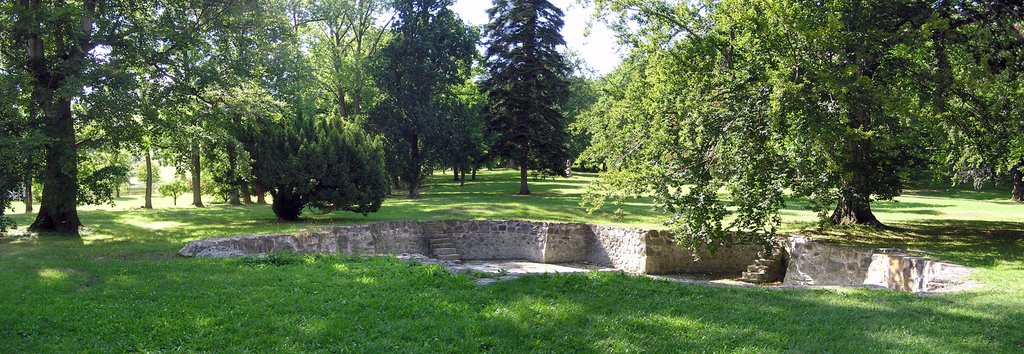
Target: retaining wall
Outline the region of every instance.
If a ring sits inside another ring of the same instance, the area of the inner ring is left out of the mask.
[[[282,234],[222,238],[193,241],[178,253],[185,256],[212,257],[230,257],[278,252],[365,254],[399,254],[406,253],[431,254],[429,239],[439,237],[449,238],[463,260],[491,260],[512,259],[546,263],[584,263],[615,268],[632,273],[658,274],[696,272],[739,274],[758,257],[759,247],[722,248],[714,255],[704,252],[699,259],[694,259],[693,254],[678,247],[669,232],[599,225],[518,221],[391,221],[355,225],[329,226],[292,235]]]

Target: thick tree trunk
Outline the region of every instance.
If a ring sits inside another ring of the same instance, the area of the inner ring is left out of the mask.
[[[24,194],[25,212],[26,214],[30,214],[34,212],[33,189],[33,180],[31,176],[31,170],[30,168],[26,180],[24,189],[25,195]]]
[[[408,197],[411,199],[420,199],[420,186],[422,178],[422,164],[418,136],[413,135],[411,140],[409,141],[411,148],[411,171],[409,171],[409,193]]]
[[[241,204],[240,198],[239,183],[237,174],[238,164],[237,165],[238,155],[237,146],[233,143],[229,143],[227,147],[228,163],[228,169],[226,179],[230,187],[228,198],[229,205],[236,206],[240,206]]]
[[[29,229],[33,231],[64,233],[77,236],[81,223],[77,213],[78,180],[77,182],[78,162],[74,124],[72,116],[70,98],[44,105],[45,118],[44,133],[48,141],[45,150],[45,168],[43,172],[43,193],[38,215]]]
[[[870,202],[866,201],[861,197],[854,195],[845,195],[840,197],[838,204],[830,219],[834,224],[841,225],[850,225],[855,224],[875,226],[880,226],[882,225],[874,215],[870,207]]]
[[[249,205],[253,204],[251,188],[250,190],[250,184],[247,182],[243,182],[241,185],[241,190],[242,200],[244,204]]]
[[[521,163],[519,167],[520,167],[520,188],[519,195],[529,195],[531,194],[528,187],[528,171],[526,163]]]
[[[846,139],[848,161],[845,167],[849,180],[842,181],[839,191],[839,200],[831,219],[832,223],[839,225],[850,225],[854,224],[876,226],[882,226],[870,208],[871,197],[874,191],[872,184],[873,180],[874,163],[872,153],[872,144],[869,137],[864,137],[856,133],[851,133]],[[854,131],[870,131],[872,122],[870,109],[870,98],[859,99],[859,101],[850,114],[850,128]]]
[[[152,152],[148,148],[145,155],[146,171],[145,185],[144,208],[147,209],[153,209],[152,197],[153,193],[153,175],[152,156]]]
[[[191,158],[192,191],[193,197],[192,205],[199,208],[205,207],[202,201],[201,169],[200,150],[198,143],[192,145]]]
[[[1024,169],[1024,161],[1023,161],[1012,168],[1011,175],[1013,187],[1011,199],[1018,202],[1024,202]]]
[[[477,168],[473,167],[475,168],[472,168],[471,177],[470,181],[476,181],[477,177]]]
[[[453,167],[453,182],[458,182],[459,180],[459,168],[455,167]]]
[[[460,186],[464,186],[466,182],[466,173],[465,169],[461,169],[460,174],[461,172],[460,185]]]
[[[266,205],[267,203],[265,199],[265,196],[266,192],[262,185],[255,183],[253,183],[253,189],[257,197],[257,199],[256,204],[261,205]]]

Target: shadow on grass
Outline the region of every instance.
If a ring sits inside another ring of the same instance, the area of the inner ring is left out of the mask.
[[[973,267],[991,267],[1002,262],[1020,262],[1024,257],[1024,222],[1009,222],[974,220],[923,220],[910,223],[895,223],[880,229],[861,227],[835,227],[830,229],[804,232],[810,236],[827,239],[841,243],[862,246],[893,247],[935,254],[944,260]]]

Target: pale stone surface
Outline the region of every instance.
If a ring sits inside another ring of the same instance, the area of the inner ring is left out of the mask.
[[[969,268],[962,266],[909,255],[897,249],[852,247],[842,246],[812,240],[806,237],[794,236],[784,241],[788,264],[784,284],[788,286],[870,286],[917,293],[943,292],[968,288],[977,286],[966,278],[972,272]]]

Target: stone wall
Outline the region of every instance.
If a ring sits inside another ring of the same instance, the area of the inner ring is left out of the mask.
[[[432,253],[430,239],[443,238],[455,248],[462,260],[524,260],[546,263],[587,263],[598,266],[617,268],[627,272],[654,274],[696,272],[727,273],[739,273],[757,257],[757,248],[722,249],[717,255],[704,255],[698,260],[675,244],[671,234],[665,232],[621,227],[581,224],[498,220],[490,221],[394,221],[342,226],[329,226],[292,235],[264,235],[203,240],[192,242],[178,253],[187,256],[226,257],[288,251],[302,253],[385,254],[414,253],[428,255]]]
[[[646,247],[647,255],[646,264],[647,274],[666,274],[686,272],[719,273],[723,272],[732,273],[744,270],[754,261],[765,248],[755,245],[728,247],[720,247],[714,255],[707,251],[701,251],[696,259],[692,252],[678,246],[674,237],[671,233],[664,231],[651,231],[647,233]]]
[[[703,252],[696,259],[691,252],[679,247],[670,232],[600,225],[498,220],[494,221],[393,221],[341,226],[329,226],[294,234],[261,235],[200,240],[189,243],[178,253],[185,256],[208,257],[233,257],[278,252],[364,254],[434,254],[431,240],[454,249],[459,260],[523,260],[545,263],[588,263],[596,266],[616,268],[626,272],[647,274],[702,273],[737,274],[753,264],[762,249],[757,246],[723,248],[714,254]],[[846,247],[794,236],[780,241],[786,267],[784,284],[794,286],[873,286],[913,292],[929,292],[963,285],[970,270],[965,267],[912,256],[894,249]]]
[[[794,236],[785,240],[784,244],[788,266],[786,270],[784,284],[799,286],[863,286],[880,287],[909,292],[929,292],[958,287],[967,284],[966,276],[971,272],[968,267],[908,255],[901,250],[880,248],[849,247],[815,241],[804,237]]]

